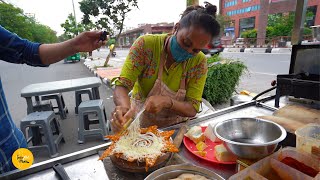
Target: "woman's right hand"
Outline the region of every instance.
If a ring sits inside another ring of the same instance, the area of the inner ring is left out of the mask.
[[[112,130],[115,134],[119,132],[123,127],[126,122],[135,115],[133,110],[126,107],[120,106],[116,106],[114,111],[111,114],[111,126]]]

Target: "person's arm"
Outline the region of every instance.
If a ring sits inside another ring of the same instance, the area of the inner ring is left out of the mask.
[[[104,42],[99,41],[100,36],[102,32],[95,32],[97,31],[90,32],[86,32],[82,33],[75,38],[61,43],[50,44],[46,44],[34,43],[27,40],[21,38],[15,34],[8,31],[0,25],[0,59],[12,63],[23,64],[27,64],[33,66],[46,66],[53,63],[57,62],[68,56],[80,51],[85,52],[91,51],[101,46]]]
[[[33,66],[47,66],[42,63],[38,52],[40,44],[41,43],[33,43],[27,40],[21,38],[15,34],[8,31],[0,25],[0,60],[2,60],[10,63],[23,64],[27,64]]]
[[[146,104],[146,111],[153,113],[157,113],[161,111],[164,108],[170,109],[174,111],[179,115],[183,117],[193,117],[195,116],[197,112],[192,103],[187,101],[178,101],[173,99],[168,96],[163,96],[159,95],[157,96],[152,96],[148,98],[145,104]]]
[[[129,53],[123,66],[121,72],[120,76],[115,82],[116,87],[114,93],[114,102],[116,106],[123,106],[131,108],[130,107],[130,103],[128,95],[129,91],[131,91],[140,74],[141,74],[145,66],[145,62],[144,61],[146,52],[145,51],[144,47],[145,41],[143,36],[137,39],[131,47]],[[125,97],[122,96],[126,93]]]
[[[197,114],[199,111],[202,100],[202,97],[206,81],[208,69],[207,64],[207,60],[204,55],[200,58],[201,60],[187,72],[188,82],[186,90],[186,99],[185,101],[191,104],[196,112]]]
[[[142,36],[137,39],[131,47],[128,55],[125,62],[122,68],[120,76],[115,82],[116,88],[115,88],[113,97],[115,105],[115,109],[111,115],[112,119],[111,121],[112,129],[115,133],[120,130],[125,122],[130,119],[134,115],[134,111],[131,107],[130,99],[128,95],[129,91],[132,90],[134,85],[137,80],[139,75],[141,74],[144,67],[144,56],[145,52],[144,45],[144,37]]]
[[[187,101],[176,101],[178,100],[171,99],[172,102],[169,104],[172,104],[170,108],[170,109],[174,111],[179,115],[183,117],[193,117],[195,116],[197,112],[196,110],[193,106],[193,104]]]
[[[99,40],[100,36],[102,32],[94,31],[90,32],[84,32],[74,38],[61,43],[49,44],[44,44],[40,45],[39,51],[40,57],[43,63],[47,65],[55,63],[63,59],[68,56],[72,55],[78,52],[88,52],[96,49],[102,46],[104,42],[100,41]]]
[[[121,106],[128,109],[129,111],[130,107],[130,99],[128,95],[129,91],[126,87],[122,86],[116,86],[115,90],[114,91],[114,102],[116,106]]]

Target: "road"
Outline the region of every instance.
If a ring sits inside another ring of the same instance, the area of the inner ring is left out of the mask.
[[[237,89],[239,91],[243,90],[247,90],[251,92],[258,93],[263,91],[271,87],[270,83],[272,80],[276,80],[276,74],[286,74],[289,72],[290,60],[291,54],[277,54],[255,53],[233,53],[225,52],[221,53],[222,57],[229,58],[241,61],[248,67],[248,71],[242,76]],[[125,59],[129,51],[128,49],[122,50],[116,50],[117,54],[116,58],[113,60],[116,61],[111,64],[120,67]],[[106,57],[109,51],[105,49],[101,49],[98,53],[98,51],[93,52],[93,56],[102,58]]]
[[[291,55],[289,54],[278,54],[256,53],[222,53],[222,56],[226,58],[238,59],[246,64],[251,73],[255,74],[270,75],[274,76],[275,75],[289,72],[290,60]]]
[[[258,93],[263,91],[271,87],[270,82],[276,79],[277,74],[288,74],[289,72],[291,54],[278,54],[256,53],[222,53],[221,55],[226,58],[238,59],[238,60],[243,62],[248,68],[248,72],[244,74],[241,78],[241,80],[237,89],[240,90],[247,90],[251,92]]]

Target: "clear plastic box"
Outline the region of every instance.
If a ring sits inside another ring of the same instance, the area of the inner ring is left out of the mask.
[[[319,157],[320,159],[320,124],[309,124],[305,126],[296,130],[295,135],[296,133],[296,145],[297,149],[314,155]]]
[[[310,154],[303,152],[298,151],[296,148],[287,147],[287,148],[282,149],[275,153],[259,161],[229,178],[229,180],[234,180],[257,179],[270,179],[275,180],[279,179],[280,180],[285,179],[285,180],[289,179],[294,180],[320,180],[320,173],[318,173],[316,177],[311,177],[281,162],[281,160],[287,157],[291,157],[320,172],[320,160],[314,156]]]

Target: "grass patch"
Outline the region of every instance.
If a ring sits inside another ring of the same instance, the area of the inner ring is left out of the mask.
[[[114,67],[111,65],[107,64],[107,66],[93,66],[95,67],[93,68],[97,70],[97,68],[101,68]]]

